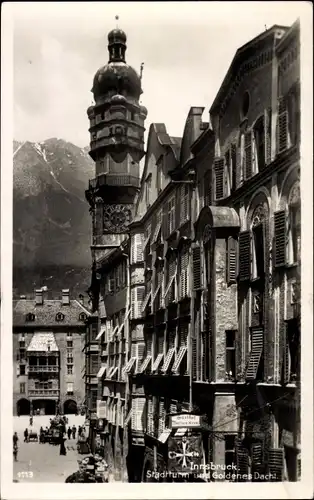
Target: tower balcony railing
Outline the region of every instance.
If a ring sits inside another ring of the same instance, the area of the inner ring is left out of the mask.
[[[40,397],[45,397],[49,396],[58,397],[60,392],[58,389],[30,389],[28,390],[28,394],[29,396]]]
[[[139,187],[140,182],[138,177],[127,174],[117,174],[111,173],[113,174],[101,174],[95,178],[89,181],[89,189],[92,190],[100,188],[103,186],[126,186]]]
[[[37,372],[35,373],[44,372],[58,372],[60,368],[59,366],[55,365],[29,365],[28,370],[29,373],[32,373]]]

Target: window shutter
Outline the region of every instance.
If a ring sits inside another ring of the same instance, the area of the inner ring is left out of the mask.
[[[290,379],[290,359],[289,344],[287,336],[288,332],[287,331],[287,326],[285,332],[283,349],[282,364],[282,380],[283,384],[285,384],[289,383]]]
[[[275,267],[281,266],[285,265],[286,261],[286,214],[284,210],[280,211],[274,212],[274,239]]]
[[[147,402],[147,432],[151,435],[153,435],[153,402],[152,397],[149,397],[148,401]]]
[[[211,205],[212,195],[212,187],[211,174],[211,170],[205,173],[204,180],[204,204],[205,206],[209,206]]]
[[[160,435],[164,430],[165,426],[165,408],[164,401],[162,398],[159,402],[159,414],[158,431]]]
[[[231,144],[231,184],[230,188],[232,193],[236,188],[237,168],[237,151],[236,144]]]
[[[182,249],[182,252],[180,256],[180,298],[182,299],[188,295],[188,261],[189,259],[188,248],[186,247]]]
[[[20,367],[18,364],[16,368],[16,374],[18,378],[20,375]]]
[[[264,140],[265,154],[265,164],[268,165],[271,161],[271,108],[265,110],[264,115],[264,132],[265,136]]]
[[[163,235],[163,239],[165,239],[169,236],[170,232],[170,221],[171,215],[169,209],[169,202],[165,205],[163,213],[163,227],[162,231]]]
[[[264,337],[264,333],[263,328],[258,327],[253,329],[252,330],[252,348],[246,373],[246,380],[255,380],[257,376],[258,369],[262,354],[263,350]]]
[[[194,380],[197,380],[197,340],[194,336],[192,339],[191,347],[192,351],[191,359],[192,357],[192,376]]]
[[[131,346],[131,356],[132,358],[136,358],[137,350],[137,345],[134,343],[132,343]]]
[[[168,336],[169,334],[168,349],[175,348],[175,343],[176,333],[175,328],[174,330],[170,330]]]
[[[288,148],[288,116],[286,98],[281,96],[278,100],[278,110],[277,133],[277,153],[280,153]]]
[[[235,447],[236,456],[237,472],[241,476],[248,474],[249,462],[248,454],[248,450],[245,448],[239,443],[237,443]]]
[[[193,263],[193,286],[194,290],[202,289],[200,288],[202,287],[201,280],[201,249],[200,247],[196,247],[192,249]]]
[[[140,362],[143,360],[145,351],[145,343],[141,342],[137,344],[137,358],[139,361]]]
[[[240,281],[249,280],[251,275],[251,236],[250,231],[244,231],[239,233],[239,277]]]
[[[284,449],[279,448],[269,449],[268,454],[268,466],[270,471],[276,474],[277,478],[279,473],[281,476],[281,474],[283,470],[284,462]]]
[[[215,178],[215,196],[216,200],[222,199],[224,196],[224,159],[222,158],[218,158],[214,160]]]
[[[143,235],[141,234],[136,234],[135,236],[136,254],[135,253],[136,262],[142,262],[143,260]]]
[[[132,400],[132,409],[131,426],[133,430],[142,431],[143,431],[143,420],[145,404],[145,399],[143,398],[137,398]]]
[[[252,166],[253,162],[252,149],[252,131],[250,130],[245,133],[244,139],[245,149],[245,179],[247,180],[252,177]]]
[[[189,326],[187,325],[182,325],[180,328],[180,347],[187,347],[188,337]]]
[[[201,363],[201,367],[202,381],[207,381],[208,379],[208,368],[209,348],[209,340],[208,338],[209,332],[205,331],[202,335],[202,344]]]
[[[236,188],[238,188],[241,184],[242,180],[241,169],[242,156],[241,151],[241,139],[240,137],[239,144],[236,149],[236,177],[235,175]]]
[[[228,239],[227,256],[227,282],[230,283],[235,283],[237,278],[237,242],[233,237],[229,237]]]
[[[262,443],[257,443],[252,445],[252,461],[253,467],[258,467],[262,465],[263,463],[263,448]]]

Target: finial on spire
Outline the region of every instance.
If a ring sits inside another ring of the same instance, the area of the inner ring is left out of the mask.
[[[119,26],[118,27],[119,15],[116,15],[115,18],[116,22],[117,21],[116,26],[117,30]]]
[[[144,62],[142,62],[140,68],[140,79],[142,79],[143,70],[144,66]]]

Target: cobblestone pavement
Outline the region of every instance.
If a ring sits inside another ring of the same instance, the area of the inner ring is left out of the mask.
[[[71,439],[67,439],[65,443],[67,451],[67,455],[63,456],[59,454],[60,446],[51,445],[47,443],[43,444],[36,442],[23,443],[24,438],[23,433],[25,428],[29,426],[29,417],[14,417],[14,431],[18,432],[19,440],[19,449],[17,462],[13,462],[13,479],[19,482],[64,482],[67,477],[72,473],[78,470],[77,460],[82,456],[77,453],[76,446],[76,440]],[[41,426],[46,427],[49,423],[49,416],[39,416],[34,418],[34,422],[33,429],[39,431]],[[84,423],[85,417],[68,416],[71,427],[75,423],[76,427]]]

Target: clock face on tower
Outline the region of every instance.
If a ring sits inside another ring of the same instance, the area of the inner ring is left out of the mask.
[[[125,232],[127,228],[131,221],[131,208],[127,205],[104,205],[104,230],[113,232],[117,233],[121,233]]]

